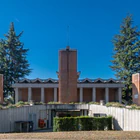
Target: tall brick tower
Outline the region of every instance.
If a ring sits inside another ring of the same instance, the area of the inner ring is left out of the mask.
[[[132,77],[132,93],[133,103],[139,105],[140,105],[140,73],[135,73],[137,74],[133,74]]]
[[[66,49],[62,50],[59,51],[59,102],[64,103],[77,102],[77,50],[73,50],[68,47]]]

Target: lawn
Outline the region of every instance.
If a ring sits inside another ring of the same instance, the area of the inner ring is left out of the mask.
[[[113,139],[120,140],[124,139],[126,140],[131,139],[135,140],[139,140],[140,138],[140,132],[132,132],[116,131],[77,131],[73,132],[47,132],[25,133],[10,133],[0,134],[0,139],[18,140],[25,139],[31,139],[29,140],[38,139],[43,140],[48,139],[46,140],[53,139],[57,140],[59,139],[66,140],[64,139],[69,139],[74,140],[72,139],[81,140],[89,139],[96,140],[100,139],[113,140]]]

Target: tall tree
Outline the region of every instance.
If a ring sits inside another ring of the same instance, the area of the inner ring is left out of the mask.
[[[31,72],[31,69],[29,69],[29,64],[27,59],[26,58],[26,57],[28,50],[23,48],[24,45],[21,41],[20,43],[20,38],[23,32],[22,32],[18,35],[17,36],[14,27],[14,23],[11,23],[10,28],[7,34],[5,35],[6,39],[0,41],[0,73],[3,74],[4,74],[4,95],[5,97],[11,94],[13,95],[14,91],[12,87],[12,83],[14,82],[14,78],[15,79],[19,80],[17,79],[23,78]]]
[[[131,101],[132,95],[132,74],[139,72],[140,72],[140,39],[140,31],[138,31],[138,27],[133,25],[132,15],[127,15],[126,18],[124,18],[122,23],[120,27],[120,32],[119,34],[114,36],[113,42],[114,48],[114,52],[113,57],[112,64],[111,68],[116,72],[115,76],[121,80],[123,81],[126,86],[124,89],[123,98],[126,102]]]

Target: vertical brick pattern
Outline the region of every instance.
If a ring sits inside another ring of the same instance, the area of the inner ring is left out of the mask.
[[[3,103],[3,76],[4,75],[0,74],[0,103]]]
[[[40,102],[41,100],[41,88],[32,88],[32,100],[35,102]]]
[[[80,102],[80,90],[81,89],[77,88],[77,102]]]
[[[64,103],[77,102],[78,98],[77,100],[77,51],[75,50],[60,50],[59,53],[59,101],[62,103]]]
[[[136,73],[138,74],[133,74],[132,77],[132,93],[133,103],[139,105],[140,105],[140,73]],[[138,96],[137,97],[137,95],[138,95]]]
[[[28,88],[19,88],[19,96],[18,101],[22,101],[27,102],[28,100]]]
[[[113,101],[118,102],[119,102],[118,93],[118,89],[116,88],[109,88],[109,102],[115,102]]]
[[[44,93],[45,101],[44,99],[45,103],[46,103],[55,101],[54,100],[54,88],[45,88]]]
[[[92,88],[83,88],[83,102],[91,102],[92,100]]]
[[[105,102],[105,88],[96,88],[96,102],[100,102],[100,100],[104,100]]]

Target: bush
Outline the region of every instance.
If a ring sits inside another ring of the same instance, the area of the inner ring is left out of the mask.
[[[140,110],[140,106],[136,105],[137,104],[133,104],[129,107],[132,107],[129,109],[135,109]]]
[[[78,131],[79,128],[78,125],[79,127],[78,123],[79,121],[77,117],[65,117],[61,118],[55,117],[53,121],[53,130],[54,132],[61,131]]]
[[[126,107],[124,105],[118,102],[110,102],[106,103],[107,108],[108,107],[112,107],[110,106],[115,107],[120,107],[121,108]]]
[[[94,117],[83,116],[79,117],[65,117],[61,118],[55,117],[53,121],[53,130],[54,132],[59,131],[76,131],[83,130],[81,131],[97,130],[103,130],[107,129],[108,130],[112,130],[112,118],[111,116],[105,117]]]
[[[87,104],[91,104],[100,105],[100,103],[98,102],[90,102]]]
[[[34,105],[44,105],[46,103],[40,102],[34,102]]]
[[[55,102],[52,101],[48,102],[48,104],[62,104],[59,102]]]

